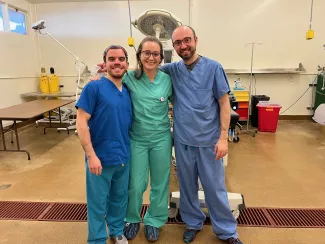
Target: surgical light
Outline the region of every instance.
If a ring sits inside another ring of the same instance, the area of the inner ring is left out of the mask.
[[[170,39],[173,32],[178,26],[182,25],[181,21],[176,18],[173,14],[164,10],[158,9],[154,9],[152,10],[148,10],[142,13],[139,18],[131,22],[135,28],[139,29],[140,32],[147,36],[155,36],[162,42],[166,41]]]

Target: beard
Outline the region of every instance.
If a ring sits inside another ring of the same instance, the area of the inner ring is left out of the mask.
[[[126,72],[125,67],[121,66],[113,66],[115,67],[111,67],[111,69],[108,69],[108,73],[111,77],[115,79],[119,79],[123,77],[125,73]],[[122,72],[117,73],[112,69],[117,68],[118,68],[122,70]]]
[[[121,79],[124,75],[125,71],[123,74],[119,75],[117,75],[110,73],[109,74],[112,78],[117,79]]]
[[[196,47],[187,47],[186,49],[180,50],[181,51],[177,54],[184,60],[188,60],[191,59],[194,55],[196,51]],[[186,51],[190,52],[187,54],[183,54],[181,53],[185,51]]]

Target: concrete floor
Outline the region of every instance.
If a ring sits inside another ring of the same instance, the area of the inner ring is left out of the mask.
[[[325,176],[325,135],[321,133],[320,126],[310,121],[280,121],[277,133],[258,133],[255,138],[245,134],[241,135],[239,144],[230,143],[228,165],[226,169],[226,182],[228,191],[242,193],[245,197],[247,207],[304,207],[325,208],[325,186],[322,182]],[[8,153],[0,152],[0,184],[13,184],[10,188],[0,191],[0,200],[80,202],[85,202],[85,170],[83,158],[83,151],[79,143],[79,139],[73,132],[68,135],[64,132],[58,133],[54,130],[48,130],[45,136],[41,127],[37,128],[33,126],[19,130],[21,147],[30,151],[32,159],[28,161],[25,153]],[[19,243],[29,244],[34,243],[86,243],[87,233],[87,223],[68,223],[21,221],[0,221],[0,244]],[[238,227],[239,234],[244,244],[283,244],[324,244],[325,229],[275,229]],[[165,225],[161,231],[161,237],[158,243],[182,243],[183,225]],[[213,234],[210,226],[205,226],[203,231],[198,235],[195,243],[220,243]],[[177,178],[173,169],[171,176],[170,191],[178,190]],[[138,237],[130,243],[147,243],[142,228]],[[144,203],[149,203],[149,195],[147,190],[144,197]],[[7,145],[11,143],[8,137]]]

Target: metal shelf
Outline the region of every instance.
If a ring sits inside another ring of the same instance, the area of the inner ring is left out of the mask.
[[[299,63],[299,67],[297,68],[279,68],[253,69],[252,72],[254,74],[298,74],[305,73],[306,71],[301,63]],[[225,69],[226,74],[250,74],[252,70],[248,69]]]

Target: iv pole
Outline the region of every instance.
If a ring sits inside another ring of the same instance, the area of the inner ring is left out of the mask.
[[[248,111],[248,115],[247,122],[246,131],[243,132],[246,132],[247,134],[251,134],[254,138],[257,131],[256,129],[254,132],[249,131],[249,124],[251,108],[251,94],[253,79],[253,65],[254,53],[254,49],[255,45],[262,45],[262,43],[252,42],[253,43],[249,43],[245,44],[245,47],[249,45],[253,46],[252,47],[251,52],[251,67],[250,74],[249,91],[249,100]]]

